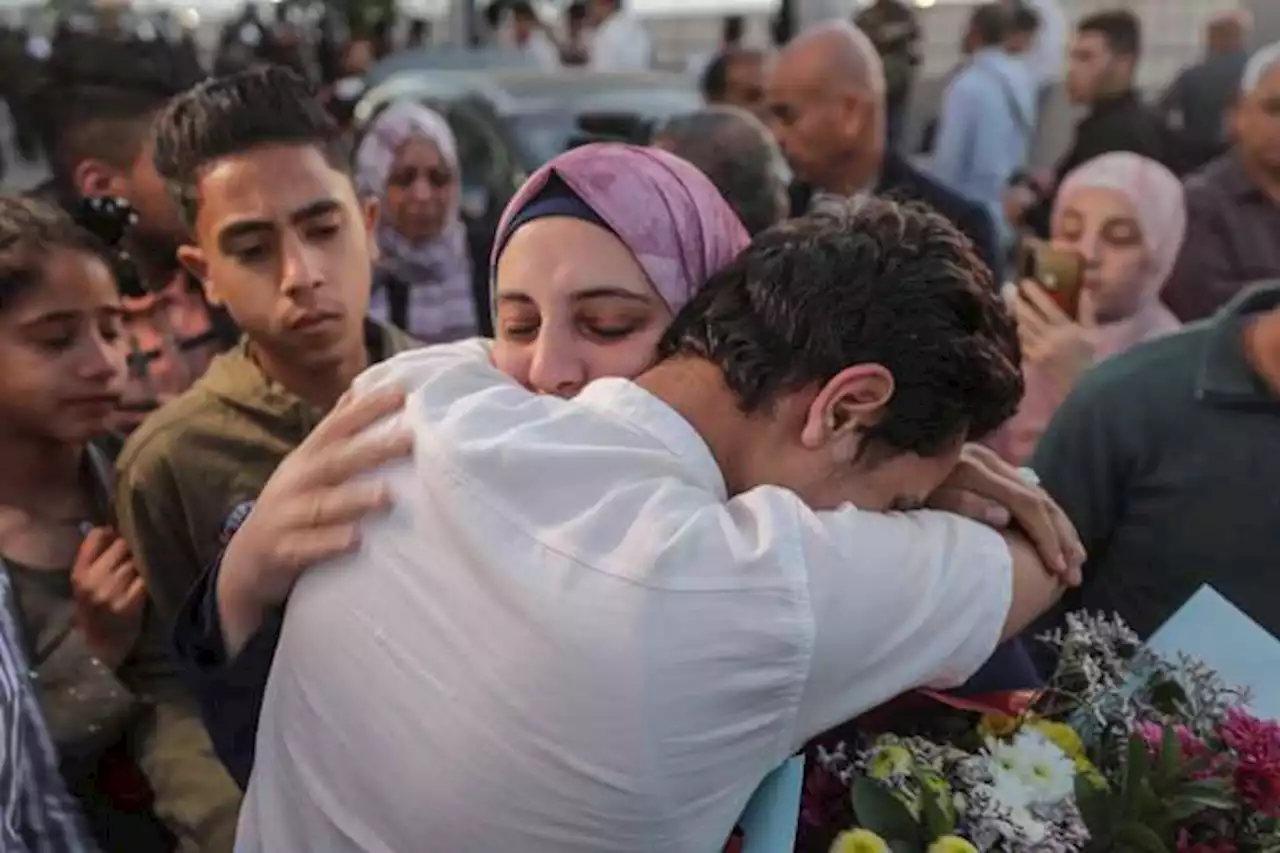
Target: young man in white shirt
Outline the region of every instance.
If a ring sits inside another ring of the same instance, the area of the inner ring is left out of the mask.
[[[548,34],[548,29],[538,16],[532,4],[526,0],[515,0],[508,9],[511,31],[510,35],[514,48],[528,59],[531,65],[541,70],[554,70],[562,67],[560,52]]]
[[[1022,389],[1015,330],[968,241],[937,214],[871,199],[858,210],[797,220],[762,234],[683,309],[661,342],[659,363],[635,380],[600,379],[572,400],[533,395],[497,371],[478,342],[433,348],[389,361],[357,380],[357,395],[398,384],[409,392],[405,412],[370,431],[375,445],[407,427],[414,433],[414,459],[381,473],[396,505],[389,516],[366,524],[359,553],[313,570],[293,591],[260,723],[256,764],[240,826],[239,851],[521,850],[536,853],[702,853],[719,848],[761,778],[815,735],[917,685],[957,685],[1055,599],[1082,559],[1074,532],[1054,504],[1014,475],[975,477],[972,463],[956,467],[966,440],[982,438],[1015,411]],[[1023,536],[920,507],[941,489],[980,486],[1034,533],[1042,558]],[[290,522],[270,514],[283,499],[269,485],[225,556],[236,562],[237,541],[260,549]],[[313,521],[342,507],[320,500]]]
[[[636,72],[649,70],[653,60],[653,47],[648,33],[642,23],[623,8],[623,0],[589,0],[588,5],[589,22],[593,30],[589,46],[588,68],[596,71],[619,72]]]

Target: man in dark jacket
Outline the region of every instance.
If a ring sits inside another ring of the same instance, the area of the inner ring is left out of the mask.
[[[772,127],[800,183],[792,191],[792,213],[799,214],[834,199],[876,195],[926,203],[948,218],[973,241],[981,257],[993,271],[1000,268],[994,223],[982,207],[954,193],[918,171],[886,147],[886,83],[878,53],[867,35],[845,21],[831,21],[814,27],[793,40],[780,53],[766,81],[766,100]]]
[[[1067,86],[1073,102],[1088,105],[1089,112],[1077,125],[1071,147],[1057,165],[1051,183],[1042,187],[1024,183],[1011,188],[1006,198],[1005,210],[1011,224],[1021,224],[1041,236],[1048,236],[1049,218],[1057,186],[1074,169],[1093,158],[1115,151],[1133,152],[1163,163],[1176,173],[1183,172],[1183,155],[1159,113],[1143,101],[1135,86],[1136,68],[1141,49],[1140,23],[1132,12],[1123,10],[1097,13],[1080,21],[1070,49]]]

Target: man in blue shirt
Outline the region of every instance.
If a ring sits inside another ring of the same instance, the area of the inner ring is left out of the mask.
[[[96,849],[77,804],[68,793],[59,770],[56,751],[46,726],[32,683],[21,634],[14,613],[9,577],[0,562],[0,746],[0,850],[15,853],[93,853]]]
[[[931,173],[950,189],[985,206],[996,225],[1002,247],[1007,248],[1014,236],[1003,215],[1003,194],[1012,176],[1025,166],[1036,127],[1037,88],[1025,63],[1006,51],[1004,46],[1012,23],[1011,14],[1001,5],[989,4],[974,10],[965,39],[965,49],[971,58],[955,76],[943,94]]]

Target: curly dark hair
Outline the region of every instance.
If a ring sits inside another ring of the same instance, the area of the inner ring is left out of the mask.
[[[108,247],[88,231],[82,228],[66,213],[53,205],[27,197],[0,195],[0,311],[8,307],[16,296],[40,284],[43,275],[45,262],[52,251],[59,248],[72,250],[96,256],[111,268],[111,255]]]
[[[340,129],[300,75],[285,67],[266,65],[203,82],[172,100],[154,123],[156,166],[191,225],[195,217],[198,197],[196,186],[201,170],[215,160],[240,153],[259,146],[274,144],[316,145],[336,169],[347,170],[348,163]]]
[[[852,202],[782,224],[759,235],[736,260],[714,275],[679,313],[659,344],[660,357],[694,356],[716,363],[744,413],[766,410],[780,395],[827,381],[852,364],[881,364],[894,376],[895,388],[883,419],[865,430],[864,448],[875,444],[928,456],[948,451],[961,439],[977,440],[992,432],[1015,412],[1024,390],[1015,324],[971,244],[949,221],[924,206],[874,199],[857,206]]]

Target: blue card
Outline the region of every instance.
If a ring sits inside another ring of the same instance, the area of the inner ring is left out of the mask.
[[[1150,638],[1147,646],[1164,657],[1172,658],[1178,651],[1197,658],[1218,672],[1228,686],[1248,687],[1251,692],[1250,708],[1259,718],[1280,720],[1280,640],[1270,634],[1208,585],[1201,587],[1181,609]]]
[[[743,853],[793,853],[798,823],[803,782],[804,756],[796,756],[786,762],[765,778],[750,799],[739,824],[745,835]]]

